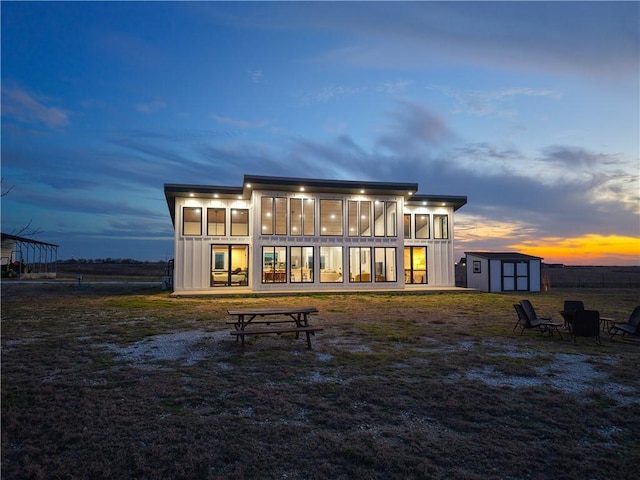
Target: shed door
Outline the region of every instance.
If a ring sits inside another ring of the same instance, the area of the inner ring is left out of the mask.
[[[502,264],[502,284],[503,282],[502,291],[529,291],[529,262],[514,262],[504,261]]]

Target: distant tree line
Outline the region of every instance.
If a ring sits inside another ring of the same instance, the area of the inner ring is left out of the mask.
[[[106,258],[88,259],[80,258],[78,259],[74,258],[63,260],[58,260],[58,264],[148,264],[167,263],[163,261],[144,261],[128,258],[114,258],[108,257]]]

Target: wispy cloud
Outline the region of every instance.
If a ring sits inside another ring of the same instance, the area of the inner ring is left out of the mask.
[[[150,114],[150,113],[154,113],[167,107],[167,105],[164,101],[158,100],[154,100],[147,103],[142,103],[136,104],[135,108],[138,112]]]
[[[336,63],[353,67],[395,67],[420,69],[435,65],[477,64],[502,69],[567,73],[585,78],[608,78],[617,82],[623,77],[637,78],[639,34],[637,23],[639,8],[637,2],[563,2],[562,6],[554,2],[395,2],[392,9],[383,2],[370,2],[365,11],[355,2],[345,5],[336,1],[305,9],[306,16],[300,15],[296,24],[306,23],[309,27],[343,32],[348,43],[316,57],[316,61]]]
[[[455,99],[456,103],[453,109],[453,113],[466,113],[471,115],[484,116],[498,116],[507,117],[514,116],[516,113],[513,106],[513,102],[519,97],[547,97],[553,100],[558,100],[562,98],[562,93],[547,89],[540,89],[523,87],[515,88],[510,88],[496,91],[462,90],[458,90],[447,87],[427,86],[428,89],[439,91],[446,95]]]
[[[405,90],[410,86],[411,82],[404,80],[395,80],[382,82],[378,84],[357,86],[341,85],[335,85],[325,86],[312,91],[301,93],[299,97],[302,104],[307,106],[324,103],[352,96],[368,94],[397,94]]]
[[[45,96],[33,94],[18,86],[2,86],[2,116],[7,117],[11,117],[23,123],[43,125],[50,128],[59,128],[67,126],[70,123],[69,118],[69,112],[59,107],[47,105],[51,102],[51,99]]]
[[[612,154],[594,153],[587,150],[581,147],[575,147],[563,145],[553,145],[544,148],[542,152],[542,161],[547,163],[565,166],[572,169],[592,167],[605,164],[619,164],[620,162],[617,155]]]
[[[453,133],[442,119],[420,104],[407,101],[399,101],[400,108],[390,114],[392,122],[387,128],[387,132],[379,138],[378,145],[387,148],[396,154],[403,154],[408,151],[419,153],[421,148],[439,146],[454,137]]]
[[[212,118],[218,123],[227,125],[242,129],[264,128],[268,125],[268,121],[259,121],[255,122],[243,120],[235,119],[230,117],[226,117],[215,114],[212,114]]]
[[[258,69],[254,70],[249,69],[251,70],[246,71],[249,76],[249,77],[253,83],[260,83],[263,79],[264,75],[262,70]]]

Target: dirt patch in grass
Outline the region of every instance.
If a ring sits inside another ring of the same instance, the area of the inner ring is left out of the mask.
[[[640,343],[612,341],[605,335],[602,346],[581,337],[575,344],[566,339],[543,337],[534,332],[512,333],[516,317],[512,306],[521,296],[459,293],[416,295],[333,295],[240,299],[172,298],[165,292],[128,285],[82,288],[60,285],[2,287],[2,478],[197,478],[334,479],[409,478],[516,479],[635,478],[640,455],[637,433],[640,429]],[[245,356],[229,332],[226,310],[240,306],[271,307],[282,304],[315,305],[320,311],[311,321],[326,328],[313,338],[313,351],[306,350],[306,342],[291,335],[256,336],[247,342]],[[638,301],[638,290],[599,291],[582,289],[529,295],[539,313],[558,317],[564,299],[581,299],[604,315],[625,319]]]

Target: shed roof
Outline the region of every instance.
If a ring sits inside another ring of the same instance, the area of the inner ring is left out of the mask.
[[[471,255],[478,257],[487,259],[508,260],[526,260],[537,259],[542,260],[542,257],[533,256],[515,252],[464,252],[467,257]]]

